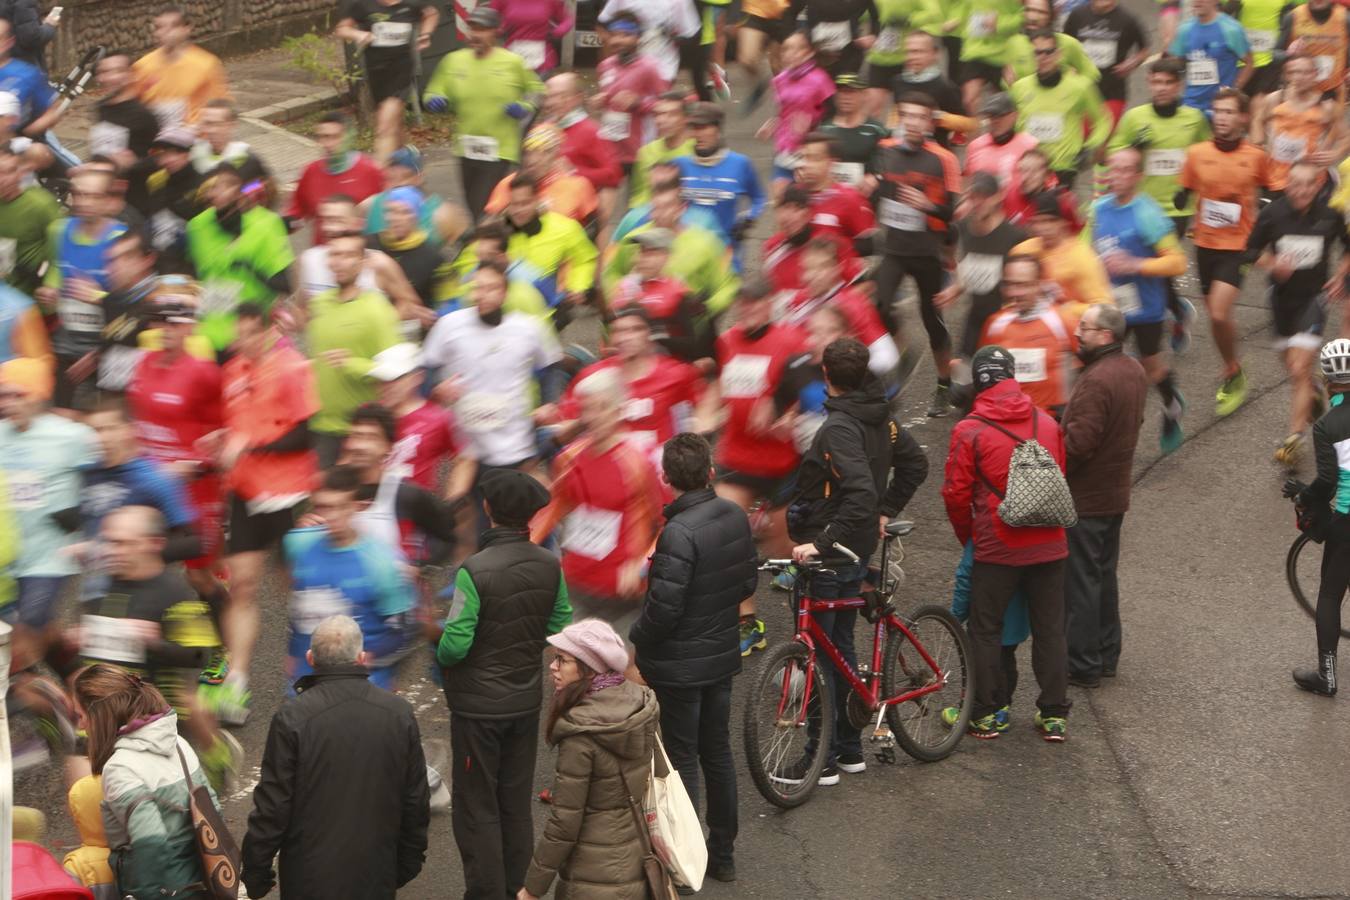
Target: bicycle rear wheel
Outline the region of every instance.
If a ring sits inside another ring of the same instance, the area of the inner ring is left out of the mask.
[[[1286,576],[1288,585],[1295,601],[1310,618],[1315,618],[1317,597],[1320,587],[1320,576],[1324,546],[1314,541],[1305,533],[1300,533],[1289,549],[1286,560]],[[1350,637],[1350,627],[1343,626],[1340,631],[1342,637]]]
[[[887,720],[898,744],[915,759],[930,763],[947,757],[965,734],[973,702],[973,666],[970,649],[964,628],[947,609],[931,604],[920,607],[906,622],[915,639],[938,667],[937,675],[903,632],[892,630],[887,645],[883,673],[884,695],[890,697],[924,687],[941,677],[941,687],[916,699],[887,707]],[[954,707],[959,711],[955,724],[949,727],[942,720],[943,708]]]
[[[774,647],[766,656],[746,704],[743,737],[748,766],[756,786],[765,799],[781,808],[792,808],[804,803],[815,789],[831,745],[835,715],[833,697],[823,673],[804,644],[795,641]]]

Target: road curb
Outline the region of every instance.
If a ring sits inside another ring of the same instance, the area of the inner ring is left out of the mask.
[[[285,124],[340,105],[342,100],[339,94],[330,89],[294,98],[270,105],[241,112],[240,117],[264,121],[273,124]]]

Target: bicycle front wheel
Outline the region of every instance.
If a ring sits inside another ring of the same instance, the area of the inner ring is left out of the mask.
[[[927,762],[937,761],[949,755],[966,732],[973,702],[972,676],[973,666],[970,648],[964,628],[948,610],[936,605],[924,605],[906,620],[914,641],[898,630],[892,630],[888,642],[883,672],[884,695],[892,697],[939,683],[938,688],[913,700],[887,706],[887,720],[898,744],[913,758]],[[957,711],[954,724],[949,727],[943,720],[943,710],[950,707]],[[919,651],[917,643],[938,667],[936,673]]]
[[[1286,560],[1286,576],[1288,585],[1296,603],[1311,618],[1315,618],[1317,598],[1320,588],[1323,546],[1313,540],[1305,533],[1300,533],[1289,549]],[[1350,627],[1343,626],[1340,631],[1342,637],[1350,637]]]
[[[805,802],[814,790],[825,764],[832,739],[835,715],[833,697],[823,673],[805,645],[795,641],[778,646],[766,655],[747,702],[744,723],[744,743],[749,769],[756,786],[766,800],[782,808],[793,808]]]

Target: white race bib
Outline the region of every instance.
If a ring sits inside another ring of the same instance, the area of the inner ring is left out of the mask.
[[[508,425],[512,405],[505,395],[485,392],[471,392],[462,397],[456,405],[455,411],[462,425],[471,432],[484,433],[496,431]]]
[[[11,508],[18,511],[35,510],[42,508],[44,495],[44,481],[40,472],[29,470],[10,470],[5,473]]]
[[[294,591],[292,595],[290,604],[292,628],[299,634],[311,635],[322,621],[332,616],[349,614],[350,604],[342,593],[337,589],[327,586]]]
[[[90,658],[130,664],[143,664],[146,658],[144,638],[140,629],[140,620],[134,620],[94,615],[83,615],[82,620],[82,639],[81,654]]]
[[[411,23],[387,22],[374,22],[371,29],[373,39],[370,46],[377,48],[394,48],[408,45],[411,41],[413,27]]]
[[[997,19],[997,13],[990,11],[971,13],[967,21],[967,36],[975,39],[993,37],[996,31]]]
[[[72,297],[61,295],[58,299],[57,311],[62,326],[71,332],[92,333],[100,332],[105,324],[102,306],[85,303]]]
[[[240,282],[217,279],[213,279],[201,284],[201,309],[203,313],[227,313],[235,309],[242,300],[243,286]]]
[[[1298,162],[1305,155],[1307,148],[1307,139],[1290,135],[1276,133],[1273,137],[1271,149],[1271,156],[1276,162],[1292,164]]]
[[[604,140],[614,142],[624,141],[629,137],[631,126],[631,114],[626,112],[606,111],[602,115],[598,130],[599,137]]]
[[[640,421],[650,417],[654,409],[653,401],[646,397],[636,397],[628,399],[623,405],[622,412],[622,418],[627,422]]]
[[[768,389],[768,371],[772,360],[771,356],[742,354],[735,357],[723,368],[720,378],[721,393],[727,399],[754,398],[761,396]]]
[[[922,211],[902,203],[890,199],[882,198],[879,204],[878,213],[878,219],[884,226],[905,232],[921,232],[927,229],[927,217]]]
[[[186,224],[183,219],[171,211],[166,209],[156,213],[150,218],[151,234],[151,241],[155,249],[162,251],[170,249],[177,241],[184,231]]]
[[[1185,150],[1179,149],[1170,150],[1150,150],[1145,153],[1145,175],[1155,177],[1171,177],[1179,174],[1184,163],[1185,155]]]
[[[151,110],[156,117],[161,131],[180,125],[186,117],[187,109],[187,101],[182,99],[156,101],[151,104]]]
[[[1217,60],[1205,57],[1187,60],[1187,84],[1195,86],[1211,86],[1219,84],[1219,77]]]
[[[1242,208],[1239,203],[1224,202],[1207,199],[1203,199],[1200,206],[1200,223],[1211,228],[1229,228],[1237,226],[1241,218]]]
[[[564,550],[595,560],[604,560],[617,548],[622,520],[622,513],[581,504],[567,516],[561,544]]]
[[[1128,316],[1138,312],[1142,306],[1137,284],[1133,282],[1112,285],[1112,294],[1115,304],[1123,315]]]
[[[1047,379],[1046,349],[1042,348],[1010,348],[1009,352],[1013,355],[1015,362],[1015,379],[1019,382],[1028,383],[1041,382]]]
[[[104,155],[111,156],[128,149],[130,132],[126,127],[109,122],[98,122],[91,126],[89,134],[89,149],[90,155]]]
[[[519,55],[530,69],[537,70],[541,69],[545,66],[547,57],[547,46],[545,41],[537,40],[520,40],[507,44],[507,49],[511,52]]]
[[[1277,33],[1272,30],[1248,30],[1247,35],[1250,48],[1253,53],[1260,53],[1269,52],[1275,49],[1277,37]]]
[[[493,162],[500,158],[498,141],[493,137],[470,135],[460,135],[460,143],[464,157],[471,160]]]
[[[1114,66],[1116,62],[1118,44],[1116,40],[1094,39],[1086,39],[1082,43],[1083,48],[1090,61],[1100,69],[1104,69]]]
[[[836,181],[848,184],[855,187],[861,184],[865,175],[865,167],[864,163],[835,162],[832,166],[832,175]]]
[[[997,288],[1001,279],[1004,261],[1001,256],[992,254],[969,253],[958,262],[958,273],[960,280],[969,293],[985,295],[993,293]]]
[[[1314,58],[1318,82],[1325,81],[1330,78],[1335,68],[1336,62],[1335,57],[1327,55],[1319,55]]]
[[[849,21],[841,22],[822,22],[815,25],[812,30],[812,43],[818,51],[831,52],[837,52],[842,50],[852,41],[852,27]]]
[[[1288,258],[1296,270],[1313,268],[1324,258],[1325,241],[1321,236],[1311,235],[1283,235],[1276,240],[1276,249],[1279,256]]]
[[[791,152],[782,152],[775,155],[773,162],[775,166],[794,172],[801,165],[802,159],[802,154],[796,150]]]
[[[1038,113],[1028,117],[1026,131],[1040,143],[1053,143],[1060,140],[1064,133],[1064,118],[1062,114],[1056,113]]]
[[[100,356],[98,369],[97,384],[100,389],[112,391],[125,391],[144,352],[137,348],[118,345],[108,347]]]
[[[892,26],[886,26],[878,35],[873,45],[873,50],[879,53],[893,53],[899,49],[900,45],[900,31]]]

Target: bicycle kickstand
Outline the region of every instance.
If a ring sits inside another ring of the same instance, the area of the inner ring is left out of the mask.
[[[879,763],[887,765],[895,764],[896,760],[894,737],[889,727],[884,721],[886,708],[884,705],[879,708],[876,722],[870,740],[877,748],[874,755]]]

